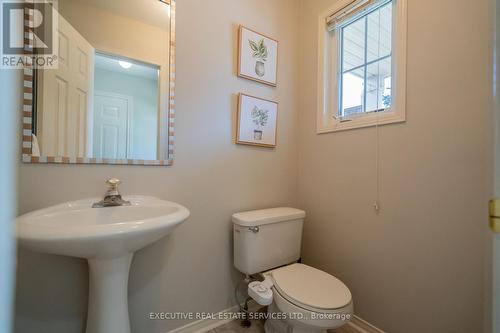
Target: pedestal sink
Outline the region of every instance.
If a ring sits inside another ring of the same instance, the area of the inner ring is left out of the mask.
[[[89,299],[87,325],[86,333],[130,333],[127,290],[130,264],[134,252],[156,241],[170,233],[189,216],[189,211],[179,204],[145,196],[128,196],[123,198],[131,202],[130,206],[99,208],[91,208],[93,204],[101,199],[95,198],[70,202],[35,211],[18,217],[17,221],[17,234],[20,245],[32,250],[44,253],[86,258],[89,264]]]

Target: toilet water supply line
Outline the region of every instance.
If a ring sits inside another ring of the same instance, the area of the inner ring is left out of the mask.
[[[247,275],[246,274],[245,279],[241,280],[236,284],[235,289],[235,299],[237,303],[239,308],[239,312],[243,314],[241,318],[241,326],[246,327],[250,327],[251,323],[248,318],[248,303],[251,299],[248,295],[245,299],[243,304],[239,301],[238,296],[238,290],[240,286],[242,283],[246,283],[248,285],[253,278],[251,276]]]
[[[256,279],[248,275],[246,275],[244,279],[239,281],[236,285],[235,288],[234,293],[235,299],[241,311],[246,313],[247,311],[247,304],[249,299],[248,298],[250,297],[245,298],[243,305],[242,304],[239,299],[238,294],[239,287],[244,283],[248,286],[248,285],[251,281],[255,281]]]
[[[248,315],[248,302],[252,299],[248,294],[248,285],[252,282],[257,281],[259,280],[255,278],[250,275],[246,275],[244,279],[239,281],[236,285],[235,288],[234,295],[235,293],[235,299],[239,307],[240,312],[244,312],[244,316],[244,320],[247,313]],[[238,291],[240,287],[242,284],[246,284],[247,295],[243,295],[245,298],[242,304],[240,301],[238,295]]]

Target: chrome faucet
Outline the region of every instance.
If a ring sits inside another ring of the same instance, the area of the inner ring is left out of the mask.
[[[99,202],[93,204],[91,208],[103,208],[108,207],[125,206],[129,206],[131,205],[130,201],[123,200],[118,190],[118,185],[122,183],[120,180],[115,178],[111,178],[106,181],[107,186],[108,184],[108,189],[104,197],[104,199]]]

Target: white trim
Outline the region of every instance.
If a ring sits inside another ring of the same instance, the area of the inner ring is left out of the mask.
[[[500,333],[500,317],[499,313],[500,309],[500,234],[493,234],[493,243],[492,266],[493,266],[492,271],[493,271],[492,278],[493,279],[492,286],[493,291],[492,312],[492,325],[493,333]],[[496,166],[497,169],[500,166]]]
[[[333,117],[337,114],[338,95],[337,62],[333,54],[338,54],[336,33],[328,31],[326,24],[327,18],[350,4],[352,0],[341,0],[318,17],[318,60],[317,133],[319,134],[365,127],[402,122],[406,121],[406,72],[407,50],[407,0],[395,0],[393,51],[393,107],[389,110],[378,113],[374,113],[352,118],[348,121],[342,121]]]
[[[496,197],[500,196],[500,156],[499,152],[500,144],[500,99],[499,95],[500,91],[500,73],[498,69],[500,68],[500,17],[499,13],[500,0],[493,1],[493,12],[495,25],[494,34],[494,73],[493,77],[494,97],[494,121],[495,125],[494,130],[494,155],[495,159],[494,166],[494,194]],[[486,305],[486,309],[490,310],[491,318],[492,333],[500,333],[500,234],[494,234],[492,241],[491,276],[492,280],[489,286],[492,288],[492,298],[491,303]],[[487,314],[484,318],[488,318]],[[486,329],[489,325],[485,325]],[[485,288],[486,292],[489,289]]]
[[[354,315],[352,320],[347,323],[347,325],[354,329],[359,333],[387,333],[382,330],[369,323],[366,321],[355,315]]]
[[[227,319],[213,320],[207,319],[205,320],[199,320],[167,332],[168,333],[204,333],[233,321],[233,319]],[[235,305],[218,313],[217,317],[221,318],[232,317],[227,315],[225,317],[224,314],[239,313],[239,306]],[[249,311],[256,312],[264,306],[257,304],[253,299],[248,302]]]
[[[233,321],[233,319],[227,319],[213,320],[208,319],[204,320],[199,320],[169,331],[165,333],[205,333],[209,331]],[[345,325],[349,326],[358,333],[387,333],[359,317],[353,314],[353,319]],[[220,318],[231,317],[229,316],[224,316],[224,314],[233,313],[237,313],[240,308],[236,305],[220,312],[218,317]],[[255,301],[251,300],[249,304],[250,311],[255,312],[263,306],[258,305]]]
[[[16,166],[15,158],[18,154],[17,138],[18,128],[17,118],[19,113],[15,112],[20,109],[19,101],[22,95],[22,76],[23,72],[18,70],[0,70],[0,97],[2,112],[0,112],[0,141],[2,145],[0,152],[0,193],[0,253],[2,257],[0,261],[0,332],[11,332],[12,326],[12,307],[14,298],[15,258],[15,246],[16,242],[14,221],[16,210]],[[1,0],[0,8],[5,1]]]
[[[209,331],[215,328],[223,325],[228,323],[232,321],[232,319],[227,319],[213,320],[207,319],[205,320],[199,320],[167,332],[168,333],[204,333]],[[239,309],[238,305],[229,308],[224,310],[220,312],[221,316],[218,317],[224,318],[223,314],[228,313],[236,313]]]

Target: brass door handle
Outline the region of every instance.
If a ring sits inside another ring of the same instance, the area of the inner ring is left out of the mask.
[[[498,198],[490,200],[489,205],[489,221],[490,227],[494,233],[500,233],[500,198]]]

